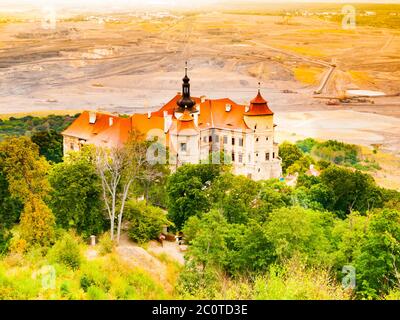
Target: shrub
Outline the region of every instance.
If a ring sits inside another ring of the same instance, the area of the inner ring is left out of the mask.
[[[181,273],[178,279],[176,286],[176,290],[178,294],[182,296],[182,298],[209,299],[213,299],[221,290],[221,282],[217,280],[219,280],[219,272],[214,268],[208,268],[202,271],[191,261],[185,265],[185,269]]]
[[[254,284],[254,295],[253,299],[268,299],[279,300],[283,299],[296,300],[341,300],[350,298],[350,292],[346,292],[339,284],[334,281],[328,271],[323,269],[308,268],[296,258],[295,258],[288,261],[281,267],[271,266],[269,273],[267,275],[257,277]]]
[[[135,241],[142,243],[148,242],[149,240],[156,239],[162,231],[163,226],[172,224],[168,220],[165,213],[159,208],[147,205],[143,202],[137,202],[131,201],[126,204],[126,217],[129,221],[130,225],[128,233],[130,237]]]
[[[87,291],[88,298],[92,300],[106,300],[107,298],[107,296],[105,292],[101,289],[95,286],[90,286]]]
[[[66,233],[61,239],[57,241],[53,247],[50,250],[48,254],[50,260],[67,266],[73,269],[78,269],[82,261],[82,257],[81,255],[78,241],[70,234]]]
[[[18,230],[14,230],[13,233],[13,235],[10,241],[9,250],[11,254],[20,254],[20,255],[24,254],[27,250],[28,245],[26,240],[21,238],[20,234]]]
[[[111,233],[108,232],[104,233],[100,236],[98,246],[99,244],[99,253],[102,255],[104,255],[112,252],[115,244],[113,240],[111,240],[110,234]]]
[[[91,263],[86,265],[84,269],[80,278],[80,285],[82,289],[86,292],[88,292],[89,288],[93,286],[95,286],[101,289],[105,292],[107,292],[110,288],[110,282],[105,273],[104,270],[101,270],[100,266],[94,263]]]

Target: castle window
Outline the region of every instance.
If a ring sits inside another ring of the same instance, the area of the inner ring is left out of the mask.
[[[232,145],[235,145],[235,139],[236,138],[232,137]]]
[[[235,160],[235,154],[236,153],[232,152],[232,162],[236,161]]]
[[[275,152],[273,152],[273,155],[272,157],[274,160],[275,156]]]
[[[256,139],[256,142],[260,141],[259,140],[258,136]]]
[[[255,131],[257,128],[257,123],[254,127]]]
[[[268,161],[270,160],[270,155],[271,154],[267,153],[265,155],[265,160]]]
[[[214,135],[214,140],[217,144],[219,141],[219,136],[218,135]]]
[[[258,168],[258,172],[260,172],[260,168]]]
[[[204,136],[203,139],[204,142],[207,142],[207,136]]]
[[[250,164],[251,160],[251,156],[252,155],[248,154],[248,161]]]
[[[74,144],[72,143],[70,143],[70,149],[73,150],[74,150]]]
[[[226,144],[228,143],[228,137],[227,136],[223,136],[223,143]]]
[[[258,157],[258,153],[256,153],[256,157]]]
[[[270,140],[268,139],[270,138],[266,137],[266,141]]]
[[[239,146],[243,146],[243,138],[239,138]]]
[[[240,153],[239,152],[238,158],[238,162],[241,163],[243,162],[243,155]]]
[[[185,143],[181,143],[180,146],[180,148],[182,152],[186,152],[187,150],[187,144]]]
[[[212,135],[210,135],[209,138],[209,142],[212,142],[213,138],[212,140]]]

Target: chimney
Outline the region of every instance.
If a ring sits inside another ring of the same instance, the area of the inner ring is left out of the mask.
[[[151,111],[148,111],[147,114],[149,120],[151,117]]]
[[[226,104],[225,108],[226,112],[232,111],[231,110],[231,106],[232,108],[231,104]]]
[[[206,99],[206,97],[207,96],[203,95],[200,97],[201,103],[204,103]]]
[[[112,126],[113,124],[113,119],[114,121],[113,117],[109,117],[109,126]]]
[[[89,114],[89,122],[90,124],[94,124],[96,121],[96,112],[90,111]]]
[[[250,110],[250,106],[246,105],[245,108],[245,112],[248,112]]]
[[[194,113],[193,115],[195,127],[196,126],[197,128],[198,124],[198,116],[199,114],[198,113]]]

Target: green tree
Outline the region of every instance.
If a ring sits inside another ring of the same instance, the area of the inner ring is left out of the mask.
[[[189,217],[207,211],[212,207],[208,196],[207,195],[207,190],[210,186],[216,177],[220,175],[222,169],[222,165],[204,164],[185,164],[177,169],[177,171],[169,177],[166,188],[168,197],[168,217],[174,224],[177,229],[181,229]]]
[[[164,226],[169,226],[170,224],[166,216],[166,213],[160,208],[147,205],[143,202],[128,201],[126,205],[126,211],[125,216],[127,221],[129,221],[129,226],[128,233],[131,239],[140,243],[145,243],[151,240],[158,239],[158,237],[162,231]]]
[[[25,201],[33,195],[44,198],[51,189],[47,178],[47,174],[50,166],[44,157],[39,156],[39,147],[26,137],[20,137],[18,138],[11,138],[0,143],[0,165],[3,167],[9,187],[10,194],[15,198]]]
[[[334,217],[331,213],[325,213],[299,207],[293,207],[291,208],[282,208],[274,210],[270,215],[268,220],[264,226],[267,237],[274,246],[276,254],[280,261],[292,257],[297,254],[302,255],[309,263],[317,264],[330,265],[332,250],[330,235],[332,230]]]
[[[160,163],[157,157],[152,161],[146,161],[143,166],[139,173],[138,179],[136,181],[138,185],[136,189],[137,194],[139,191],[144,197],[145,201],[149,204],[161,206],[165,208],[167,200],[166,189],[166,182],[168,177],[170,173],[170,170],[167,163]],[[154,148],[157,152],[158,156],[159,154],[165,155],[165,158],[168,159],[167,151],[163,145],[159,143],[152,141],[146,141],[145,143],[147,150],[153,150],[150,148]]]
[[[52,187],[50,206],[55,216],[57,224],[65,229],[72,228],[76,229],[78,233],[86,237],[94,234],[98,234],[103,232],[107,226],[107,222],[105,218],[104,205],[102,199],[102,188],[100,179],[97,174],[96,169],[87,151],[84,150],[78,154],[71,155],[62,163],[54,165],[50,173],[49,180]]]
[[[307,139],[297,141],[296,144],[301,150],[302,152],[306,153],[310,153],[314,146],[318,144],[318,143],[315,139],[311,138],[305,138]]]
[[[373,179],[370,175],[364,174],[359,171],[354,172],[348,169],[338,167],[332,165],[323,171],[320,176],[322,184],[330,191],[330,198],[324,206],[327,210],[335,212],[341,217],[349,213],[354,210],[363,213],[374,208],[378,208],[383,206],[383,201],[381,191],[376,185]]]
[[[54,239],[54,233],[55,221],[54,216],[51,211],[40,197],[31,195],[26,201],[25,200],[24,209],[21,215],[21,220],[20,224],[21,232],[21,238],[27,241],[30,245],[34,244],[38,244],[44,246],[49,245]]]
[[[63,139],[62,135],[58,133],[55,130],[51,129],[47,131],[43,131],[35,132],[31,137],[32,142],[33,142],[39,146],[39,151],[41,155],[46,157],[47,160],[52,162],[57,163],[61,162],[63,157]]]
[[[261,187],[259,183],[244,176],[236,176],[230,173],[226,173],[219,176],[214,180],[209,189],[209,195],[213,207],[221,210],[229,223],[244,223],[248,221],[248,219],[255,215],[258,210],[259,194]]]
[[[291,174],[298,173],[303,174],[309,170],[310,166],[310,165],[314,163],[314,161],[310,156],[306,155],[307,156],[303,156],[297,160],[287,168],[286,172],[289,174]]]
[[[365,239],[369,224],[370,217],[360,215],[358,212],[352,212],[347,216],[345,220],[337,219],[335,222],[332,232],[332,242],[335,248],[335,261],[334,265],[340,273],[343,266],[348,265],[352,265],[356,259],[361,255],[361,247]]]
[[[54,217],[51,211],[47,206],[44,201],[47,197],[50,190],[50,186],[47,178],[47,174],[50,166],[44,157],[39,156],[38,146],[25,136],[18,138],[10,138],[0,143],[0,166],[3,170],[8,186],[8,190],[12,198],[17,199],[23,203],[24,207],[21,217],[21,237],[30,244],[37,244],[48,245],[53,237],[54,229]]]
[[[303,154],[299,147],[293,144],[286,141],[279,145],[279,154],[282,159],[282,168],[283,172],[287,172],[285,171],[298,160],[302,158]]]
[[[267,270],[271,263],[275,262],[276,256],[274,245],[269,238],[260,224],[254,220],[250,220],[246,225],[239,225],[235,224],[231,225],[226,236],[226,240],[228,251],[225,265],[225,269],[231,274],[240,276],[240,275],[263,271]]]
[[[7,249],[8,243],[11,238],[11,234],[10,230],[19,220],[23,205],[20,200],[12,197],[9,191],[8,184],[5,173],[3,171],[0,167],[0,254]]]
[[[365,239],[362,244],[360,250],[361,254],[355,259],[355,263],[357,275],[357,284],[361,293],[367,296],[376,298],[380,295],[388,293],[392,289],[400,285],[400,276],[398,273],[400,258],[400,212],[396,210],[392,210],[384,209],[372,214],[368,230]]]
[[[188,253],[188,257],[193,260],[196,264],[201,266],[203,272],[208,267],[222,268],[225,264],[226,260],[227,252],[226,236],[229,229],[229,225],[226,219],[220,211],[214,209],[202,215],[201,219],[194,217],[190,217],[185,226],[183,232],[191,235],[190,245]]]
[[[293,189],[288,186],[283,182],[276,179],[271,179],[263,182],[262,181],[262,185],[260,195],[260,205],[259,212],[262,214],[258,216],[259,221],[263,221],[267,218],[267,214],[278,208],[291,206],[293,203],[293,195],[292,197]]]
[[[329,140],[322,142],[315,145],[312,150],[312,154],[316,155],[318,157],[332,162],[336,164],[344,164],[353,165],[360,161],[358,154],[360,153],[360,149],[357,145],[348,144],[334,140]]]

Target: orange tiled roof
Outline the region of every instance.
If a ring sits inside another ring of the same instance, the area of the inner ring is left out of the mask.
[[[273,115],[273,113],[269,108],[267,102],[261,95],[260,91],[259,90],[257,95],[254,99],[250,101],[250,106],[249,111],[244,114],[250,116],[263,115]]]
[[[63,135],[78,137],[81,139],[88,140],[94,137],[101,132],[110,127],[109,123],[109,119],[113,117],[113,122],[117,122],[120,117],[113,115],[105,113],[96,113],[96,120],[94,124],[89,123],[89,117],[90,111],[84,111],[67,129],[62,132]]]
[[[151,113],[151,117],[149,119],[147,114],[136,114],[132,115],[130,119],[131,119],[132,127],[134,129],[145,135],[151,130],[154,129],[164,130],[164,118],[161,116],[157,116],[156,113]]]
[[[204,103],[200,104],[199,127],[203,129],[208,128],[238,129],[246,130],[248,128],[243,119],[244,112],[245,110],[245,106],[237,104],[228,98],[223,99],[207,100]],[[226,109],[226,105],[230,105],[230,109],[228,112]]]
[[[128,118],[124,118],[109,114],[103,113],[96,113],[96,121],[93,125],[89,123],[89,111],[84,112],[61,134],[75,137],[86,140],[90,143],[105,145],[119,145],[125,143],[133,130],[137,130],[145,136],[150,130],[157,129],[164,134],[164,112],[172,116],[172,123],[166,135],[167,143],[168,141],[170,132],[174,133],[182,131],[186,129],[194,129],[193,133],[203,129],[218,128],[232,130],[249,130],[244,120],[244,115],[273,115],[273,112],[269,109],[268,105],[259,92],[257,96],[251,101],[249,111],[245,113],[245,106],[237,104],[228,98],[220,99],[205,99],[202,103],[200,98],[192,97],[196,104],[195,108],[199,111],[198,116],[198,126],[195,125],[194,120],[187,110],[179,120],[175,118],[176,103],[182,96],[178,94],[161,108],[157,111],[151,113],[149,118],[147,114],[135,114]],[[110,126],[110,118],[113,118],[112,123]]]
[[[243,119],[243,117],[245,110],[245,106],[237,104],[228,98],[218,99],[206,99],[202,104],[200,98],[196,97],[190,97],[195,101],[197,106],[200,106],[199,123],[199,129],[205,129],[215,127],[229,129],[240,129],[244,130],[248,128]],[[177,102],[182,96],[178,94],[160,109],[152,114],[161,117],[163,117],[165,111],[170,115],[174,115],[177,106]],[[226,104],[231,104],[231,111],[226,111]]]
[[[129,118],[119,118],[116,120],[114,120],[113,124],[87,142],[97,145],[101,145],[109,147],[114,147],[121,146],[127,142],[131,133],[131,123]]]
[[[170,128],[169,132],[173,134],[177,134],[179,133],[190,136],[191,135],[197,135],[199,130],[197,126],[195,125],[193,117],[190,114],[188,110],[185,110],[182,116],[178,119],[174,119]]]

